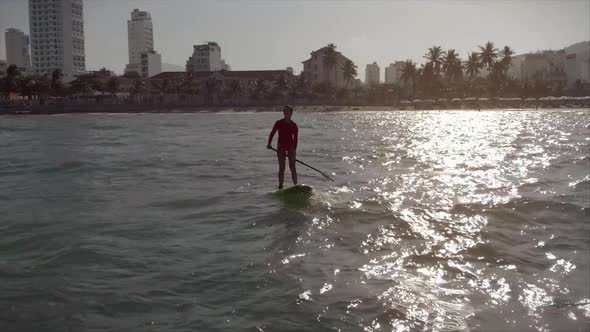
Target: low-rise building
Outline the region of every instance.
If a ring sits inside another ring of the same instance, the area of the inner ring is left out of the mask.
[[[273,82],[282,79],[290,83],[295,77],[288,70],[254,70],[252,71],[203,71],[193,72],[192,79],[194,83],[199,83],[204,82],[210,79],[215,79],[223,83],[236,80],[249,84],[261,80],[268,82]],[[187,75],[187,73],[183,71],[177,72],[163,72],[157,75],[150,77],[150,81],[161,81],[165,80],[176,81],[181,81],[185,79]]]
[[[533,81],[536,80],[546,80],[563,86],[572,87],[576,81],[582,79],[581,71],[579,67],[576,54],[567,54],[565,50],[553,51],[543,51],[538,53],[526,54],[521,69],[521,76],[523,80]]]
[[[221,67],[222,69],[220,70],[231,71],[231,67],[230,65],[226,63],[224,59],[222,59],[221,62]]]
[[[303,62],[303,70],[302,74],[305,78],[307,80],[313,84],[322,83],[327,83],[334,87],[341,88],[346,87],[348,82],[344,79],[343,68],[344,65],[349,59],[337,51],[335,51],[336,57],[334,65],[330,68],[324,63],[324,55],[328,47],[324,47],[310,53],[311,57]]]
[[[191,72],[210,71],[219,71],[224,69],[224,62],[221,58],[221,49],[217,42],[208,42],[207,44],[197,45],[193,45],[193,53],[187,61],[186,66],[186,70]],[[226,70],[229,70],[229,65],[228,67],[226,63]]]
[[[156,75],[162,72],[162,66],[161,55],[154,51],[147,52],[142,52],[140,55],[140,63],[127,65],[124,72],[127,76],[136,74],[143,78],[148,78],[152,76]]]
[[[158,74],[162,72],[162,66],[161,55],[157,53],[152,51],[153,52],[145,52],[141,53],[141,76],[145,78],[149,78]]]

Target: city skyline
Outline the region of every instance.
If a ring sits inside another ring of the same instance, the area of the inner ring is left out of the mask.
[[[105,66],[121,74],[128,60],[127,33],[127,22],[130,12],[135,8],[151,12],[154,25],[154,42],[161,51],[163,62],[182,66],[191,54],[193,46],[211,40],[219,43],[224,50],[224,57],[235,70],[295,68],[295,74],[301,71],[303,61],[309,57],[309,53],[332,42],[359,67],[358,78],[365,77],[364,66],[375,61],[383,68],[392,62],[410,58],[422,64],[428,46],[441,45],[444,49],[455,48],[464,60],[467,52],[476,50],[478,46],[489,40],[499,47],[509,45],[519,54],[545,49],[559,49],[573,43],[590,39],[590,25],[588,16],[590,1],[542,2],[522,1],[517,3],[503,2],[490,4],[447,1],[442,4],[431,2],[410,3],[403,1],[388,2],[372,1],[367,6],[355,1],[329,2],[290,1],[278,3],[266,1],[249,1],[245,2],[225,1],[218,2],[202,1],[197,4],[187,1],[175,0],[174,6],[158,1],[87,1],[84,5],[87,70],[95,70]],[[9,28],[17,28],[30,35],[27,1],[1,0],[0,5],[0,28],[4,31]],[[0,58],[5,59],[3,34],[1,34]],[[457,17],[462,17],[461,22],[457,24]]]

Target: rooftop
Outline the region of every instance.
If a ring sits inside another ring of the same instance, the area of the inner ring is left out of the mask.
[[[263,70],[241,71],[228,71],[222,70],[220,71],[201,71],[193,72],[193,79],[198,79],[207,78],[214,75],[222,76],[225,78],[246,79],[250,78],[255,79],[266,79],[271,80],[275,79],[279,76],[284,75],[293,76],[288,70]],[[176,71],[172,72],[163,72],[152,77],[149,79],[162,80],[166,79],[171,80],[180,80],[187,76],[185,71]]]
[[[315,51],[310,52],[311,57],[308,59],[304,61],[301,62],[304,63],[311,61],[313,56],[319,53],[321,53],[323,54],[327,48],[328,47],[323,47]],[[337,56],[344,58],[344,60],[349,60],[348,58],[341,54],[343,53],[336,51]]]

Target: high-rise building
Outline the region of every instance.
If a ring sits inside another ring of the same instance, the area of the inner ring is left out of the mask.
[[[29,19],[31,38],[31,48],[32,68],[35,73],[40,74],[50,73],[57,69],[61,70],[66,82],[73,80],[75,75],[84,73],[86,68],[85,59],[83,6],[83,0],[29,0]]]
[[[20,69],[27,72],[30,70],[30,61],[29,36],[25,34],[21,31],[17,29],[10,28],[5,32],[6,50],[6,66],[15,65]]]
[[[154,50],[153,31],[153,25],[150,13],[145,11],[141,11],[135,8],[131,13],[131,18],[128,22],[128,41],[129,63],[125,69],[125,74],[135,73],[142,77],[150,77],[159,74],[162,68],[161,55]]]
[[[384,79],[385,83],[392,84],[400,84],[401,82],[402,69],[404,62],[402,61],[397,61],[393,63],[392,63],[387,67],[385,69],[385,77]]]
[[[128,30],[129,64],[139,64],[141,61],[141,53],[148,52],[154,50],[153,33],[153,26],[150,13],[138,9],[134,9],[131,14],[131,18],[128,22]]]
[[[380,69],[377,63],[375,62],[372,64],[367,64],[366,68],[365,77],[365,84],[371,85],[374,84],[379,84],[380,80]]]
[[[219,45],[215,42],[209,42],[206,44],[198,45],[194,45],[193,52],[192,56],[187,60],[186,66],[186,70],[191,72],[206,71],[219,71],[223,69],[223,65],[221,57],[221,49]]]

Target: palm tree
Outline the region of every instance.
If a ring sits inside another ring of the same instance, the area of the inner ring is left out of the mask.
[[[207,104],[210,104],[215,101],[215,97],[217,96],[219,88],[221,81],[220,81],[214,77],[210,77],[205,83],[205,88],[207,95],[206,94]]]
[[[512,59],[515,51],[508,46],[504,46],[504,47],[500,52],[499,54],[501,58],[500,62],[504,70],[504,72],[505,76],[506,76],[511,64],[512,64]]]
[[[501,60],[500,60],[504,65],[505,67],[509,67],[512,63],[512,57],[514,54],[515,53],[513,49],[510,49],[512,48],[508,46],[504,46],[504,47],[500,52]]]
[[[426,53],[424,57],[428,60],[428,63],[432,63],[433,64],[434,74],[436,75],[440,75],[441,67],[445,54],[445,53],[440,46],[434,46],[430,48],[429,48],[427,53]]]
[[[300,75],[300,76],[296,83],[295,83],[293,87],[293,91],[292,95],[296,97],[308,98],[310,96],[311,92],[311,86],[310,82],[306,79],[304,75]]]
[[[480,50],[481,50],[480,57],[480,64],[488,69],[489,74],[490,73],[494,64],[495,63],[498,56],[497,50],[494,46],[493,42],[488,41],[485,45],[486,46],[479,46]]]
[[[61,80],[63,76],[61,69],[54,69],[51,75],[51,88],[53,92],[54,96],[59,96],[61,93],[63,89],[63,84]]]
[[[251,91],[250,93],[250,97],[255,100],[258,100],[263,97],[266,93],[266,81],[261,78],[251,83],[252,85]]]
[[[506,71],[504,65],[500,62],[496,62],[492,67],[488,77],[489,81],[490,94],[494,94],[503,88],[507,81],[506,76]]]
[[[16,93],[18,88],[18,79],[21,75],[20,71],[16,65],[11,65],[7,68],[6,73],[6,75],[3,80],[4,82],[3,83],[4,87],[3,88],[6,95],[9,99],[12,93]]]
[[[480,61],[479,54],[475,52],[473,52],[468,54],[468,60],[466,60],[463,66],[465,70],[467,75],[472,79],[479,73],[482,66]]]
[[[114,76],[112,77],[110,77],[106,85],[106,91],[110,93],[114,99],[116,98],[116,94],[119,92],[120,84],[120,80],[118,77]]]
[[[95,76],[91,76],[87,79],[89,79],[91,88],[95,91],[99,92],[102,94],[100,96],[101,100],[107,90],[106,82],[101,77]]]
[[[284,97],[286,93],[287,89],[287,82],[284,77],[280,76],[274,83],[274,87],[272,91],[271,96],[273,99],[280,99]]]
[[[401,70],[402,71],[400,79],[405,83],[403,84],[408,84],[408,82],[412,82],[412,93],[411,97],[414,98],[413,97],[415,93],[415,87],[417,75],[416,63],[415,63],[411,60],[407,59],[404,63]]]
[[[86,79],[86,75],[77,75],[76,78],[69,83],[70,93],[75,94],[85,94],[90,92],[90,88],[88,80]]]
[[[169,79],[164,79],[160,82],[156,81],[150,81],[151,85],[152,88],[156,90],[159,95],[158,98],[160,103],[163,103],[164,99],[164,96],[173,90],[174,90],[174,86],[171,86],[171,83]]]
[[[181,82],[182,90],[185,92],[190,92],[191,88],[192,88],[193,84],[194,75],[192,71],[187,71],[183,77]]]
[[[29,86],[30,92],[33,96],[37,96],[37,99],[42,103],[43,98],[48,95],[51,89],[51,83],[49,79],[48,75],[35,75],[27,77],[30,78],[30,84]]]
[[[458,55],[454,49],[449,49],[443,59],[442,71],[444,72],[448,80],[451,81],[454,79],[461,79],[462,75],[461,61]]]
[[[433,62],[429,62],[422,65],[420,69],[418,70],[419,74],[419,81],[421,89],[426,96],[431,96],[433,92],[433,88],[435,80],[436,75]]]
[[[229,98],[235,103],[235,98],[241,96],[242,94],[242,84],[240,80],[232,80],[229,84],[229,85],[226,92]]]
[[[351,60],[347,60],[342,67],[343,75],[343,77],[346,83],[346,87],[348,88],[351,81],[355,79],[358,73],[357,72],[357,66]]]
[[[30,100],[35,93],[34,90],[34,84],[35,82],[32,76],[27,76],[17,81],[17,90],[21,96],[29,97],[26,99]]]
[[[337,57],[336,46],[332,42],[325,47],[323,57],[323,63],[326,69],[326,77],[325,82],[329,84],[330,78],[330,74],[334,67],[336,66],[337,62]]]
[[[162,95],[169,93],[171,88],[170,85],[170,81],[169,79],[165,79],[160,82],[155,81],[151,81],[152,86]]]
[[[130,87],[130,92],[132,96],[136,97],[138,102],[140,102],[141,96],[145,90],[145,86],[144,82],[140,79],[135,79],[132,83]]]

